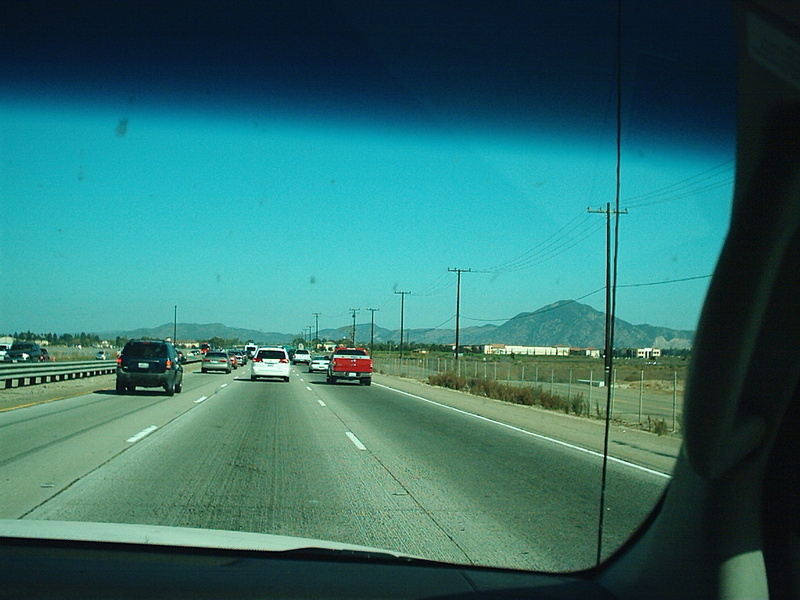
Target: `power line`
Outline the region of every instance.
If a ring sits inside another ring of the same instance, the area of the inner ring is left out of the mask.
[[[602,224],[590,225],[591,218],[584,213],[579,213],[554,233],[520,255],[490,268],[476,270],[476,272],[505,273],[528,269],[539,265],[573,248],[593,235],[602,228]],[[652,206],[681,199],[731,185],[733,180],[732,168],[733,160],[727,160],[701,172],[665,186],[623,199],[628,208]]]
[[[616,286],[619,288],[628,288],[652,286],[669,284],[711,278],[713,274],[703,275],[690,277],[652,282],[631,284],[623,284]]]

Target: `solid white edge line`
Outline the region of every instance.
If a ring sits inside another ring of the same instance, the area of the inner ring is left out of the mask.
[[[358,449],[363,451],[367,449],[365,445],[351,432],[347,431],[348,432],[345,432],[348,437],[352,442]]]
[[[148,435],[157,429],[158,427],[154,425],[150,425],[152,426],[146,428],[133,436],[132,436],[125,441],[131,443],[136,442],[140,440]]]
[[[498,421],[441,403],[407,392],[381,384],[374,384],[380,387],[429,403],[444,408],[491,423],[546,441],[597,457],[602,458],[602,453],[540,434]],[[608,460],[613,462],[637,469],[650,474],[666,478],[671,478],[671,475],[611,456],[608,456]]]

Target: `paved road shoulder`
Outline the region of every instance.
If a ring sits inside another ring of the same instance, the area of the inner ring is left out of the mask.
[[[564,414],[535,407],[516,405],[430,385],[415,380],[375,374],[374,382],[414,396],[418,396],[433,401],[489,419],[596,452],[603,452],[604,422],[598,420]],[[660,436],[612,423],[610,430],[609,455],[662,473],[671,473],[680,450],[681,438],[674,436]]]

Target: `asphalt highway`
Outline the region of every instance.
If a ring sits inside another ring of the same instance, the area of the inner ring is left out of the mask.
[[[354,543],[450,562],[542,570],[573,570],[591,566],[596,552],[601,460],[577,444],[556,443],[513,416],[520,407],[499,408],[489,417],[395,388],[390,378],[377,378],[371,387],[348,384],[327,385],[323,374],[309,374],[293,366],[292,382],[250,381],[247,366],[231,374],[186,372],[183,392],[167,398],[160,390],[141,390],[132,395],[116,395],[112,385],[85,394],[0,413],[0,518],[19,518],[138,523],[272,533]],[[604,540],[604,555],[624,541],[653,508],[669,479],[658,471],[618,461],[609,463]]]

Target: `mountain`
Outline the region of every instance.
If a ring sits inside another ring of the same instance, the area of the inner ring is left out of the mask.
[[[468,345],[502,343],[513,345],[544,346],[563,345],[602,348],[604,344],[605,313],[584,304],[570,300],[561,300],[532,312],[520,313],[502,325],[467,326],[459,329],[459,342]],[[634,325],[618,318],[615,321],[615,344],[616,348],[635,347],[657,347],[663,349],[682,349],[691,347],[695,332],[641,324]],[[202,341],[215,337],[227,339],[253,340],[262,344],[290,344],[297,335],[229,327],[222,324],[196,324],[178,323],[178,339]],[[452,344],[455,340],[454,329],[407,329],[404,333],[404,341],[428,344]],[[173,323],[168,323],[157,327],[121,332],[108,332],[100,334],[105,339],[118,336],[163,338],[172,337]],[[318,333],[322,339],[338,340],[352,336],[352,326],[348,324],[339,328],[323,329]],[[376,326],[374,328],[374,342],[392,341],[399,343],[401,332]],[[359,343],[365,343],[370,339],[371,323],[361,323],[356,325],[356,338]]]
[[[543,307],[533,312],[519,314],[494,330],[492,342],[523,345],[538,345],[547,346],[563,344],[575,347],[603,347],[605,335],[605,314],[587,305],[569,300],[563,300]],[[615,347],[652,347],[681,349],[691,347],[694,336],[694,331],[678,330],[644,324],[634,325],[616,317],[615,322]]]
[[[227,339],[239,339],[243,341],[251,340],[263,344],[276,344],[281,345],[291,343],[295,335],[276,332],[267,332],[242,328],[232,328],[220,323],[205,324],[187,323],[177,323],[177,339],[201,341],[216,337]],[[136,330],[107,332],[98,335],[106,339],[118,336],[130,338],[148,337],[159,339],[171,338],[173,334],[173,323],[167,323],[157,327],[134,329]]]

